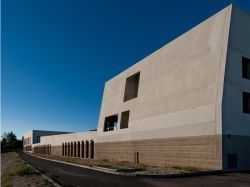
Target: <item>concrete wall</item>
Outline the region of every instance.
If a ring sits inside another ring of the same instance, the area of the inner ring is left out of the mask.
[[[33,130],[33,144],[36,143],[40,143],[38,142],[37,141],[37,137],[40,136],[40,137],[45,136],[55,135],[64,134],[72,133],[73,132],[68,132],[54,131],[47,131],[37,130]]]
[[[227,169],[227,154],[235,153],[238,154],[239,164],[238,162],[239,167],[243,169],[247,167],[250,168],[250,162],[249,164],[250,156],[250,114],[243,113],[242,91],[250,92],[250,80],[244,79],[242,77],[242,57],[250,58],[250,15],[246,13],[235,7],[234,7],[232,11],[232,16],[230,30],[226,68],[223,99],[223,127],[222,131],[224,135],[223,142],[223,146],[224,168]],[[247,156],[249,158],[246,160]]]
[[[106,83],[103,98],[101,111],[99,120],[98,129],[96,157],[104,159],[122,159],[133,161],[135,152],[139,152],[141,162],[149,164],[166,165],[185,165],[218,169],[222,169],[222,102],[224,79],[231,14],[232,6],[229,6],[194,28],[163,47],[112,79]],[[140,71],[140,80],[139,84],[138,97],[123,103],[126,78]],[[115,114],[119,114],[117,131],[103,132],[103,128],[105,117]],[[130,110],[129,124],[127,129],[119,129],[120,120],[122,111]]]
[[[55,155],[62,156],[63,149],[62,145],[66,143],[80,143],[80,153],[82,153],[82,144],[84,141],[84,146],[86,151],[86,143],[88,140],[89,144],[89,157],[90,159],[91,151],[90,152],[91,148],[90,142],[93,141],[95,144],[97,140],[97,132],[93,131],[94,132],[88,132],[64,134],[47,136],[42,136],[41,139],[41,143],[38,143],[34,145],[33,152],[38,153],[46,154],[50,154]],[[84,156],[81,155],[82,158],[87,156],[85,154],[84,152]],[[94,153],[96,149],[94,145]],[[78,148],[75,149],[78,150]]]
[[[64,142],[81,141],[92,140],[96,141],[97,137],[96,138],[97,132],[95,131],[91,132],[81,132],[77,133],[63,134],[59,135],[45,136],[41,137],[41,141],[40,145],[47,144],[51,144],[51,146],[61,146]]]
[[[221,169],[221,164],[222,156],[221,149],[222,141],[221,135],[212,135],[208,136],[183,137],[160,139],[137,140],[117,142],[105,142],[96,144],[96,148],[95,159],[104,159],[122,161],[136,162],[138,158],[138,162],[150,165],[171,166],[192,166],[200,168],[213,169]]]
[[[141,139],[164,138],[221,134],[221,108],[224,74],[224,68],[226,59],[229,28],[231,12],[231,5],[210,18],[193,29],[184,34],[131,67],[106,83],[103,98],[98,127],[98,142],[123,141]],[[140,77],[138,97],[123,103],[123,100],[126,78],[140,71]],[[103,132],[104,118],[114,114],[119,114],[118,125],[118,130],[113,132]],[[119,129],[121,112],[130,110],[129,125],[129,129]]]

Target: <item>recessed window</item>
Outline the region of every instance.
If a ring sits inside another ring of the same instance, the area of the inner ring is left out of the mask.
[[[118,120],[118,115],[113,115],[105,118],[104,127],[104,132],[109,131],[114,131],[112,130],[116,129]]]
[[[122,112],[121,117],[120,129],[128,128],[129,116],[130,111],[124,111],[126,112]]]
[[[244,92],[243,93],[243,113],[247,113],[250,114],[250,93]]]
[[[125,91],[124,96],[124,102],[125,102],[132,99],[136,98],[138,94],[139,81],[140,77],[140,72],[137,73],[131,76],[126,79]]]
[[[40,136],[37,136],[37,142],[35,143],[40,143]]]
[[[246,79],[250,79],[250,59],[248,59],[244,57],[242,57],[242,77]]]

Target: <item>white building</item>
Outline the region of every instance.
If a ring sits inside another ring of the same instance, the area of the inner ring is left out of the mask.
[[[44,147],[49,146],[51,150],[49,153],[58,155],[100,159],[111,159],[122,161],[138,162],[155,165],[171,165],[192,166],[211,169],[250,169],[250,15],[231,5],[221,11],[158,50],[110,80],[106,81],[97,132],[90,132],[66,134],[41,137],[41,143],[36,145],[36,152],[44,152]]]

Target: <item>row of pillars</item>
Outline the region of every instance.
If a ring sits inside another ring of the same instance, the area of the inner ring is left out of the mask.
[[[89,140],[85,141],[69,142],[62,143],[62,156],[78,157],[83,158],[89,158],[93,159],[94,157],[94,141],[92,140],[88,141]]]

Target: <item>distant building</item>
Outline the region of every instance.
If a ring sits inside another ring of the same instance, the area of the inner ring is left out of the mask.
[[[250,15],[231,5],[205,21],[126,70],[107,82],[106,81],[97,131],[46,136],[41,136],[40,143],[32,145],[33,151],[43,153],[47,146],[51,149],[50,154],[88,158],[136,162],[155,165],[169,165],[192,166],[210,169],[250,169]]]
[[[32,131],[28,131],[24,133],[23,144],[24,151],[32,151],[32,147],[36,146],[35,145],[40,143],[41,141],[41,136],[46,136],[62,134],[71,133],[73,132],[68,132],[52,131],[36,130],[30,130]]]

